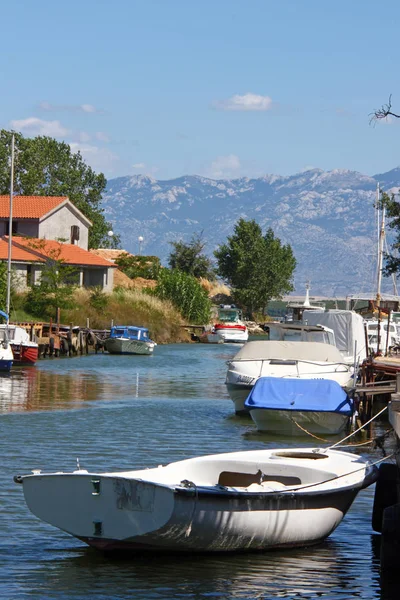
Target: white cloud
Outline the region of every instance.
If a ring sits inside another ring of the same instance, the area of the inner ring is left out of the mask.
[[[119,161],[119,157],[108,149],[91,144],[77,142],[73,142],[69,144],[73,153],[80,152],[87,163],[96,171],[100,171],[112,173],[114,165]]]
[[[209,171],[209,176],[216,179],[223,178],[233,178],[236,176],[238,176],[241,166],[240,160],[238,156],[231,154],[230,155],[222,156],[217,157],[211,164]]]
[[[46,102],[42,102],[38,105],[42,110],[50,112],[57,111],[78,112],[82,112],[88,114],[93,113],[91,114],[98,113],[103,113],[104,111],[95,107],[95,106],[90,104],[70,105],[56,105]]]
[[[97,140],[105,142],[109,142],[110,140],[109,136],[106,133],[99,131],[97,132],[96,132],[95,136]]]
[[[90,141],[91,137],[87,132],[81,131],[80,133],[79,131],[78,137],[79,141],[83,143],[86,143]]]
[[[65,137],[69,132],[58,120],[50,121],[43,120],[35,117],[30,117],[26,119],[16,120],[12,120],[10,124],[12,128],[28,135],[41,135],[53,137]]]
[[[272,109],[273,105],[272,99],[268,96],[257,95],[249,92],[243,95],[235,95],[226,100],[220,101],[215,103],[214,106],[220,110],[233,111],[267,111]]]
[[[132,165],[132,168],[135,169],[141,170],[145,168],[146,167],[145,163],[136,163]]]

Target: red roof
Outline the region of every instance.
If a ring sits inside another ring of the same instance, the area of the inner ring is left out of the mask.
[[[69,199],[65,196],[50,197],[52,196],[13,196],[13,218],[22,219],[38,219]],[[0,218],[9,218],[10,212],[10,197],[6,195],[0,195]]]
[[[27,262],[35,262],[44,263],[49,257],[57,260],[63,260],[65,264],[85,266],[117,267],[114,263],[83,249],[76,245],[68,244],[50,240],[13,236],[12,241],[12,251],[11,256],[12,262],[16,261]],[[0,261],[4,261],[8,259],[8,237],[5,236],[0,239]]]

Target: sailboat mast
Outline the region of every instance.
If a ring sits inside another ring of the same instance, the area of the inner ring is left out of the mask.
[[[10,307],[11,274],[11,265],[12,243],[12,231],[13,209],[13,194],[14,172],[14,134],[12,134],[11,143],[11,159],[10,182],[10,197],[9,220],[9,225],[8,248],[8,259],[7,282],[7,296],[6,303],[7,325],[9,321]]]
[[[379,309],[381,298],[381,286],[382,276],[383,254],[384,247],[385,229],[385,208],[383,205],[382,212],[380,228],[379,237],[378,257],[377,290],[376,301],[376,305]],[[380,197],[380,193],[379,182],[377,188],[377,204],[379,207]]]

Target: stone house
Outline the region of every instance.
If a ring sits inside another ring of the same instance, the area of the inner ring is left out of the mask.
[[[14,196],[13,201],[12,238],[12,249],[11,256],[12,268],[15,273],[15,285],[21,291],[38,282],[44,265],[51,258],[57,257],[76,269],[76,282],[82,287],[100,287],[106,291],[112,291],[116,266],[113,262],[88,251],[88,235],[91,222],[65,197],[25,196]],[[0,262],[8,261],[8,241],[10,206],[9,196],[0,196]]]

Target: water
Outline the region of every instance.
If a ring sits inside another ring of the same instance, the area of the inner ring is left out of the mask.
[[[201,454],[279,446],[302,445],[315,443],[258,434],[249,419],[236,417],[224,386],[226,362],[239,349],[232,345],[193,345],[158,346],[153,357],[98,355],[65,359],[45,359],[34,368],[21,370],[0,379],[0,520],[0,597],[9,600],[31,598],[64,600],[77,599],[223,599],[314,598],[343,599],[356,598],[390,600],[400,597],[399,585],[379,580],[379,535],[373,534],[371,527],[373,487],[361,492],[339,528],[322,544],[311,548],[250,554],[196,555],[146,555],[133,558],[105,557],[64,533],[40,521],[27,510],[21,487],[13,483],[13,475],[29,473],[35,467],[46,471],[75,469],[78,456],[82,469],[111,471],[151,466]],[[365,456],[380,458],[379,450],[362,450]],[[382,422],[376,428],[384,430],[388,424]]]

